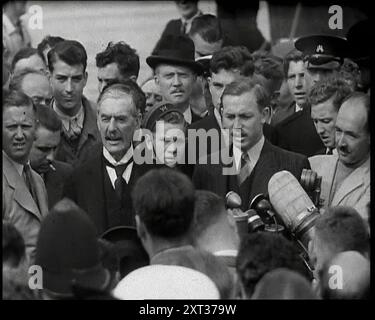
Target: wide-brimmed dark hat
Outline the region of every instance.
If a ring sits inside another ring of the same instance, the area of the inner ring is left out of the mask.
[[[167,35],[162,38],[153,52],[152,55],[146,58],[146,61],[149,66],[154,69],[161,63],[171,64],[185,66],[190,68],[197,73],[201,73],[202,69],[201,65],[195,61],[195,49],[194,42],[189,38],[185,36],[179,35]]]
[[[141,241],[138,236],[136,228],[128,226],[118,226],[110,229],[104,232],[100,237],[102,239],[109,242],[113,245],[113,249],[119,260],[119,264],[121,277],[125,277],[127,274],[136,269],[148,265],[149,263],[149,259],[148,255],[143,246]]]

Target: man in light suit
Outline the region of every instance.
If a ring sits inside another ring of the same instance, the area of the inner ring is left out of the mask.
[[[47,194],[43,180],[29,165],[29,155],[32,144],[35,138],[35,111],[31,99],[22,93],[14,91],[7,94],[3,103],[3,220],[12,223],[19,231],[24,238],[26,249],[26,255],[31,265],[34,261],[37,238],[41,222],[48,212]]]
[[[242,209],[247,211],[249,202],[259,193],[267,193],[269,179],[277,172],[283,170],[290,171],[299,181],[303,168],[310,168],[307,158],[302,155],[283,150],[273,145],[264,138],[263,131],[263,126],[266,120],[267,113],[265,109],[268,104],[268,95],[263,87],[251,81],[235,81],[225,87],[222,97],[222,104],[221,113],[223,128],[228,130],[231,147],[212,154],[204,159],[199,159],[199,164],[195,166],[193,179],[196,189],[202,189],[212,191],[223,197],[230,191],[234,191],[240,195],[242,200]]]
[[[368,222],[370,206],[370,140],[369,119],[370,97],[364,93],[354,92],[344,101],[339,111],[336,122],[336,148],[339,155],[320,155],[309,158],[312,170],[316,171],[322,177],[321,196],[324,201],[323,207],[338,206],[350,206],[356,209],[365,221]]]

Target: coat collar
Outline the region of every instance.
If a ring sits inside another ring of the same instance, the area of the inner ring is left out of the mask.
[[[40,220],[42,220],[42,216],[37,206],[28,189],[24,180],[18,173],[16,169],[7,156],[5,156],[3,151],[3,174],[10,187],[10,188],[14,189],[14,200],[22,207],[28,211],[32,213]],[[32,169],[32,175],[35,184],[35,177]],[[38,198],[41,197],[37,189],[37,193]]]
[[[339,204],[348,194],[352,192],[356,189],[364,185],[370,185],[370,156],[361,166],[356,169],[345,179],[340,187],[333,196],[332,203]]]

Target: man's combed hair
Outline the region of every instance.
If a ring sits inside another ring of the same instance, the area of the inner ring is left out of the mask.
[[[16,64],[17,64],[18,61],[29,58],[35,55],[39,56],[44,62],[44,59],[37,49],[26,47],[28,48],[23,48],[18,51],[13,58],[12,62],[11,63],[11,72],[13,72]]]
[[[255,72],[262,75],[267,79],[280,79],[280,80],[284,78],[283,65],[283,60],[280,58],[271,54],[264,52],[257,52],[253,53]]]
[[[181,125],[185,130],[187,127],[187,123],[185,119],[181,113],[173,111],[166,114],[161,117],[160,118],[158,121],[163,121],[166,123],[177,125]],[[155,129],[156,127],[152,128]]]
[[[285,77],[289,76],[288,75],[289,66],[291,61],[295,62],[302,61],[303,61],[304,57],[302,52],[301,52],[296,49],[294,49],[286,55],[283,62],[283,66]]]
[[[261,278],[268,272],[280,268],[285,268],[298,273],[307,278],[309,276],[297,249],[294,244],[281,235],[267,232],[260,232],[247,235],[242,240],[236,262],[236,269],[243,287],[248,297],[250,297],[253,293],[256,285]]]
[[[35,74],[43,76],[49,81],[48,78],[47,73],[44,71],[27,68],[21,71],[11,78],[11,80],[9,84],[9,90],[20,91],[22,91],[22,84],[25,77],[30,74]]]
[[[30,97],[19,91],[18,91],[11,90],[4,93],[3,94],[3,113],[7,108],[14,107],[28,107],[32,108],[35,113],[37,111],[36,110]]]
[[[47,36],[43,38],[41,42],[38,44],[37,49],[40,55],[43,56],[43,51],[49,47],[52,49],[56,44],[60,42],[65,41],[65,39],[61,37],[57,36],[53,36],[47,35]],[[45,61],[46,63],[48,62],[46,61]]]
[[[99,106],[105,99],[110,98],[117,99],[123,97],[124,94],[129,95],[132,97],[135,107],[136,107],[135,114],[137,110],[143,114],[145,112],[146,104],[146,97],[144,93],[138,85],[133,81],[129,79],[123,80],[115,80],[111,81],[107,84],[99,95],[97,102]]]
[[[265,88],[261,85],[249,79],[244,78],[235,81],[227,85],[224,90],[221,99],[222,102],[225,96],[239,96],[246,93],[250,92],[254,92],[259,110],[262,110],[268,106],[270,102],[270,98]]]
[[[194,222],[194,236],[198,237],[211,225],[215,223],[218,219],[219,220],[223,213],[226,214],[224,200],[216,194],[210,191],[204,190],[195,190],[195,199]]]
[[[54,132],[61,131],[62,127],[62,122],[61,120],[53,109],[48,107],[42,106],[36,106],[36,113],[37,123],[39,127],[43,127],[50,131]]]
[[[87,55],[86,51],[84,47],[80,42],[73,40],[66,40],[59,42],[49,51],[47,56],[48,60],[48,67],[51,73],[53,72],[54,68],[54,64],[58,59],[71,66],[83,65],[83,70],[85,73],[87,65]]]
[[[254,62],[253,58],[251,54],[247,48],[243,46],[225,46],[221,50],[214,53],[210,62],[210,69],[211,73],[218,73],[221,69],[228,70],[238,70],[241,75],[248,77],[252,76],[254,72]]]
[[[329,208],[316,220],[315,227],[315,235],[322,243],[333,251],[337,253],[345,251],[357,251],[363,254],[369,253],[369,234],[364,221],[357,211],[351,207],[338,206]]]
[[[134,76],[138,77],[139,73],[140,65],[139,57],[135,49],[131,48],[127,43],[123,42],[114,43],[110,42],[105,50],[101,52],[96,55],[96,65],[98,68],[102,68],[111,63],[117,63],[120,73],[123,77],[127,77]]]
[[[190,230],[191,225],[194,217],[194,186],[188,177],[181,173],[171,169],[155,169],[148,172],[137,181],[132,193],[132,198],[135,212],[146,227],[148,232],[152,235],[163,238],[170,239],[182,237],[186,236]]]
[[[315,84],[312,88],[310,92],[308,97],[308,101],[312,107],[313,106],[322,103],[332,98],[332,102],[335,109],[337,111],[339,110],[342,104],[345,99],[352,91],[351,87],[347,83],[346,81],[340,78],[333,76]]]
[[[201,36],[203,40],[207,41],[208,43],[212,43],[217,42],[223,39],[223,34],[220,23],[217,17],[211,14],[204,14],[197,17],[192,21],[191,27],[189,33],[190,36],[197,34]]]

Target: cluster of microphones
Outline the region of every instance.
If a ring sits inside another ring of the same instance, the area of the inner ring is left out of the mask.
[[[301,250],[301,257],[309,271],[312,272],[312,268],[309,262],[308,255],[308,243],[311,239],[316,218],[320,215],[321,200],[320,196],[321,178],[314,171],[310,170],[304,169],[302,173],[300,183],[289,171],[281,171],[274,174],[269,181],[268,186],[268,194],[259,194],[249,201],[248,208],[244,213],[241,209],[242,203],[240,196],[236,193],[232,191],[228,192],[225,199],[227,209],[230,209],[237,223],[237,228],[240,236],[253,232],[271,232],[278,233],[297,243]]]

